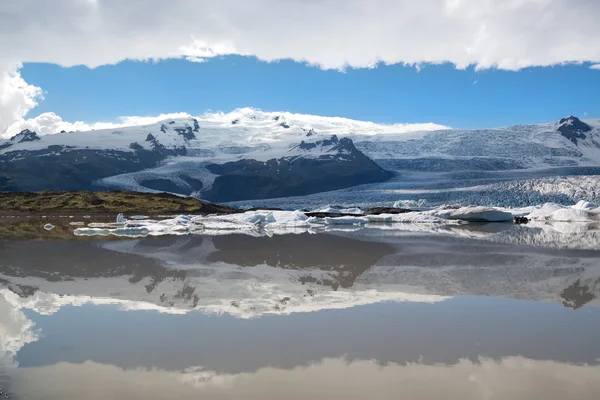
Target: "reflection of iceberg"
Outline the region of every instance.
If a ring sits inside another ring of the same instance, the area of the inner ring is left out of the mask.
[[[540,361],[519,357],[510,357],[498,361],[482,358],[477,362],[462,360],[455,364],[442,364],[430,365],[418,363],[401,364],[389,363],[383,366],[372,360],[323,359],[313,364],[287,369],[268,367],[252,372],[228,374],[197,368],[180,371],[170,371],[159,369],[127,369],[88,361],[82,364],[60,363],[55,365],[15,370],[13,389],[27,399],[68,399],[97,397],[158,399],[173,398],[181,399],[262,398],[313,399],[397,399],[400,391],[404,398],[435,399],[480,399],[484,398],[505,399],[595,399],[600,390],[600,366],[576,365],[551,361]]]

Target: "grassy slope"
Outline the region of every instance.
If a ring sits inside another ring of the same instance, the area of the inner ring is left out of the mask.
[[[81,191],[64,192],[50,191],[40,192],[0,192],[0,215],[14,215],[25,214],[32,215],[45,214],[52,215],[85,214],[96,215],[122,213],[133,213],[154,215],[161,214],[178,214],[182,213],[195,214],[230,213],[237,211],[225,206],[202,202],[193,198],[176,196],[164,193],[145,193],[126,191],[105,191],[101,192]]]

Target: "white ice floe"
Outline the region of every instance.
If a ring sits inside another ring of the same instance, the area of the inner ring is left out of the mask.
[[[194,216],[183,215],[158,221],[154,220],[147,220],[127,221],[123,223],[90,223],[87,227],[74,230],[76,236],[90,236],[95,235],[106,236],[110,235],[121,236],[142,236],[177,235],[199,233],[211,235],[219,235],[231,233],[240,233],[259,236],[264,235],[309,232],[317,232],[327,229],[331,226],[372,226],[383,223],[388,224],[414,223],[425,224],[457,224],[461,222],[437,216],[432,212],[413,212],[401,214],[388,214],[361,216],[361,215],[332,218],[323,218],[309,217],[302,211],[270,211],[260,210],[236,214],[226,215]]]
[[[437,211],[436,215],[442,218],[454,220],[459,220],[471,222],[508,222],[513,221],[513,214],[509,212],[501,210],[497,208],[487,207],[460,207],[462,208]]]
[[[549,203],[540,206],[512,209],[474,206],[451,209],[442,207],[433,209],[396,214],[363,215],[358,213],[358,209],[325,208],[317,211],[345,214],[356,214],[337,217],[308,217],[303,211],[270,211],[266,210],[250,211],[238,214],[201,216],[185,215],[159,220],[128,220],[121,214],[115,223],[91,223],[87,226],[75,230],[75,236],[90,236],[95,235],[106,236],[110,235],[132,237],[194,234],[217,235],[240,233],[256,236],[310,232],[315,233],[335,229],[348,229],[343,227],[352,227],[359,229],[363,227],[402,230],[413,224],[433,226],[448,226],[465,224],[471,222],[511,222],[515,216],[524,216],[533,221],[540,222],[589,223],[600,222],[600,208],[588,202],[582,201],[570,207]]]
[[[600,207],[585,201],[579,201],[578,203],[572,206],[563,206],[551,203],[547,203],[539,207],[535,207],[527,217],[532,220],[537,221],[560,222],[585,222],[589,223],[600,222]]]
[[[328,206],[326,207],[321,208],[311,211],[313,212],[317,212],[335,214],[350,214],[361,215],[363,214],[363,210],[357,207],[345,208],[341,208]]]
[[[126,221],[126,220],[123,214],[121,213],[119,213],[116,218],[116,223],[125,223]]]
[[[44,229],[49,231],[50,230],[51,230],[55,227],[51,224],[49,223],[44,225]]]

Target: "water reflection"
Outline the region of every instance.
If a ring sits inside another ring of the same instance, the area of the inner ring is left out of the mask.
[[[17,238],[0,241],[0,380],[14,395],[29,399],[130,398],[398,398],[398,392],[409,398],[591,398],[599,392],[598,374],[600,322],[600,250],[592,248],[594,235],[586,231],[588,242],[563,240],[563,248],[541,227],[472,226],[459,232],[430,232],[422,230],[334,232],[266,237],[238,236],[188,236],[110,240],[21,240]]]
[[[474,400],[490,398],[497,399],[596,399],[600,389],[600,367],[531,360],[519,356],[498,361],[484,359],[476,363],[466,360],[453,365],[389,364],[383,367],[372,361],[360,361],[348,362],[343,359],[326,359],[308,366],[297,367],[291,370],[269,367],[250,373],[230,374],[216,374],[201,367],[175,373],[158,369],[123,369],[115,366],[88,362],[81,364],[62,363],[52,366],[20,370],[14,381],[13,388],[23,394],[23,398],[32,399],[181,399],[230,399],[234,398],[255,399],[397,399],[400,393],[404,398]]]
[[[340,308],[385,301],[408,301],[437,302],[458,295],[482,295],[557,302],[573,308],[600,303],[600,250],[543,248],[485,241],[468,238],[405,232],[403,236],[379,236],[358,232],[290,235],[258,238],[244,235],[165,237],[121,240],[67,241],[4,241],[0,247],[0,282],[36,310],[56,308],[63,304],[78,304],[86,301],[122,303],[132,309],[160,308],[172,312],[197,311],[233,314],[242,317],[253,317],[269,313],[282,314]]]

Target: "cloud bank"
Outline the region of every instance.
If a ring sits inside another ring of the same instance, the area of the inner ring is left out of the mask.
[[[391,363],[382,366],[373,360],[348,360],[337,358],[327,358],[313,364],[287,369],[268,367],[256,371],[233,374],[220,373],[199,367],[188,368],[182,371],[171,371],[155,368],[142,368],[124,369],[117,366],[90,361],[80,364],[63,362],[54,365],[16,369],[12,377],[12,389],[24,398],[63,399],[79,398],[180,399],[229,399],[236,398],[259,399],[283,398],[290,399],[358,399],[373,398],[394,400],[399,398],[464,400],[489,399],[596,399],[600,384],[597,378],[600,368],[596,365],[576,365],[558,362],[534,360],[522,357],[509,357],[498,361],[482,357],[476,362],[464,359],[453,365],[440,364],[432,365],[413,363],[403,365]]]
[[[64,66],[83,65],[95,67],[128,59],[145,60],[172,58],[185,58],[192,61],[202,61],[212,57],[232,54],[251,55],[265,61],[289,59],[314,65],[324,69],[365,68],[381,63],[390,64],[404,63],[414,65],[449,62],[461,69],[474,64],[478,69],[493,68],[513,70],[534,66],[546,66],[572,62],[600,62],[600,25],[596,23],[600,12],[600,2],[593,0],[395,0],[347,0],[343,2],[336,0],[256,0],[249,2],[234,0],[209,1],[205,0],[54,0],[19,0],[0,4],[0,77],[0,131],[23,117],[41,97],[41,89],[23,83],[16,67],[24,62],[47,62]]]

